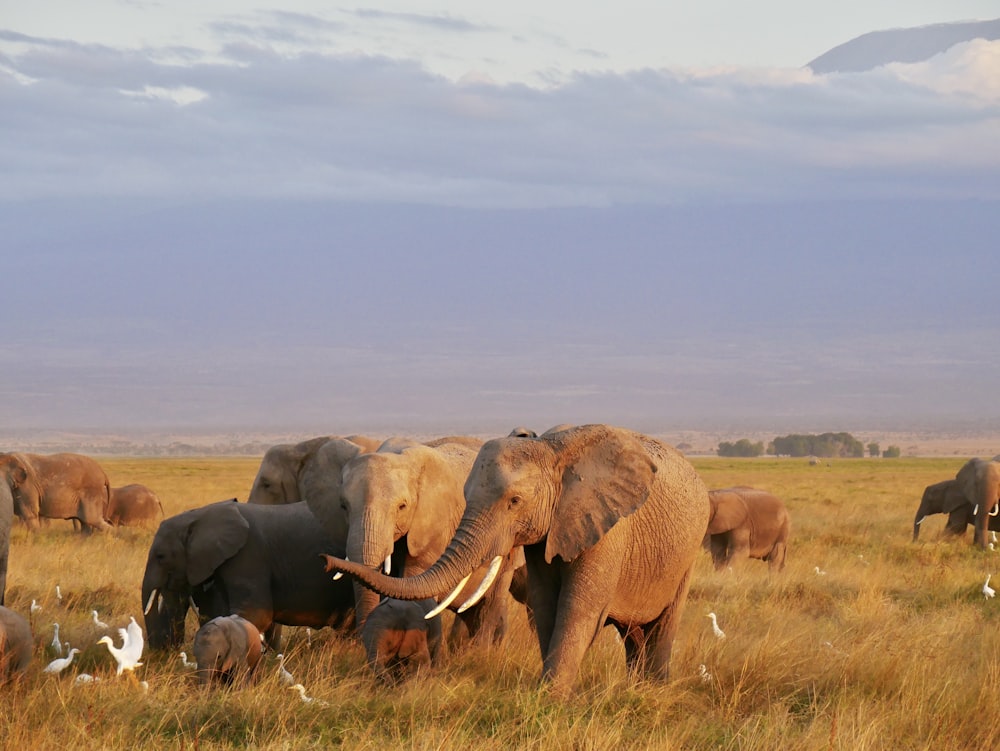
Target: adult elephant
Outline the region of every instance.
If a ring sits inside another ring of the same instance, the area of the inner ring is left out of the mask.
[[[968,502],[973,505],[974,529],[973,543],[985,550],[988,543],[986,534],[990,517],[996,517],[1000,511],[1000,463],[973,457],[959,470],[956,477]]]
[[[104,470],[92,458],[74,453],[60,453],[47,455],[13,452],[0,455],[0,475],[9,487],[13,496],[15,512],[33,532],[38,529],[40,517],[55,519],[75,519],[81,522],[81,531],[106,530],[112,528],[105,519],[110,497],[110,485]]]
[[[465,576],[487,561],[494,567],[516,546],[523,545],[528,569],[528,600],[533,614],[543,662],[542,680],[559,694],[571,690],[585,652],[604,624],[614,625],[623,637],[629,672],[667,680],[671,650],[709,514],[708,491],[695,471],[679,452],[645,435],[604,425],[583,425],[536,438],[508,437],[488,441],[480,451],[465,486],[467,509],[443,556],[427,571],[413,578],[390,578],[364,565],[327,557],[327,567],[345,571],[388,597],[422,600],[462,586]]]
[[[106,520],[114,526],[146,526],[160,521],[163,516],[162,504],[156,493],[146,486],[138,483],[135,483],[116,488],[111,488]]]
[[[973,506],[967,499],[961,483],[956,479],[950,479],[926,486],[914,519],[912,540],[917,542],[920,528],[927,516],[941,513],[949,515],[944,532],[949,535],[964,535],[969,524],[975,524]],[[1000,529],[1000,517],[989,518],[990,528]]]
[[[5,599],[6,577],[8,566],[11,530],[14,514],[14,502],[12,492],[6,483],[0,482],[0,606],[4,605]]]
[[[177,646],[184,641],[184,622],[190,604],[194,605],[201,625],[217,616],[238,614],[264,632],[274,624],[314,627],[343,627],[353,623],[353,590],[349,581],[332,582],[317,557],[332,550],[344,551],[345,539],[333,539],[322,529],[305,503],[271,506],[242,504],[232,499],[183,512],[162,521],[151,543],[142,584],[142,601],[149,644],[154,649]]]
[[[748,558],[754,558],[767,561],[771,571],[780,571],[784,568],[790,529],[790,518],[784,502],[779,498],[765,491],[743,486],[709,490],[710,511],[709,520],[703,544],[710,551],[716,569],[724,569],[735,561]]]
[[[347,513],[347,558],[373,568],[382,566],[385,571],[409,577],[428,569],[444,551],[465,510],[463,488],[482,441],[463,437],[433,440],[433,445],[421,444],[408,439],[390,438],[374,453],[359,454],[344,464],[339,506]],[[499,587],[480,603],[460,615],[469,636],[497,640],[503,635],[506,623],[506,591],[512,572],[509,566],[501,574],[507,585]],[[356,622],[359,631],[379,600],[377,593],[355,583]],[[319,519],[329,519],[332,515],[325,502],[310,498],[307,502]],[[480,580],[488,569],[482,568]]]

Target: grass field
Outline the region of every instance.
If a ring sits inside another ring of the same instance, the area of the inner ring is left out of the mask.
[[[505,645],[453,654],[435,674],[391,691],[373,684],[358,643],[330,632],[286,628],[286,665],[318,701],[307,705],[276,680],[271,654],[265,678],[253,689],[199,691],[175,654],[148,653],[138,675],[150,688],[114,676],[114,664],[89,616],[94,608],[115,629],[140,616],[140,582],[153,530],[126,529],[82,539],[66,523],[57,521],[32,538],[19,526],[13,536],[6,605],[26,615],[33,598],[44,608],[34,619],[35,661],[22,685],[6,689],[0,712],[0,747],[11,749],[236,749],[403,748],[426,749],[986,749],[1000,746],[1000,637],[995,630],[1000,600],[986,600],[980,589],[988,573],[1000,573],[1000,553],[978,553],[968,542],[939,542],[944,516],[930,517],[917,544],[910,543],[913,516],[924,485],[953,476],[964,459],[833,460],[815,467],[800,459],[694,460],[708,487],[744,484],[769,490],[785,499],[794,522],[785,572],[770,577],[765,564],[754,560],[732,572],[714,572],[706,552],[700,558],[675,648],[669,684],[630,683],[624,672],[623,647],[609,628],[588,652],[572,699],[556,700],[537,688],[541,659],[522,612],[517,614]],[[259,458],[100,459],[114,486],[139,481],[158,491],[168,515],[226,497],[246,498]],[[42,675],[54,620],[60,622],[62,638],[84,651],[62,676]],[[707,612],[716,612],[727,638],[714,638]],[[75,686],[74,676],[86,670],[103,680]],[[57,583],[65,597],[61,606],[54,595]],[[707,681],[698,676],[700,664],[711,674]],[[196,625],[189,615],[189,644]]]

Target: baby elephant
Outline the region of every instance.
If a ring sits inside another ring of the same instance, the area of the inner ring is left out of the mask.
[[[395,684],[423,670],[429,669],[437,658],[441,640],[441,628],[440,615],[428,620],[423,617],[437,605],[435,600],[406,601],[389,598],[382,600],[369,614],[362,628],[361,636],[367,655],[367,659],[378,680],[386,684]]]
[[[768,561],[770,571],[780,571],[784,567],[790,527],[790,518],[783,501],[770,493],[747,487],[734,487],[709,491],[711,509],[704,547],[711,552],[716,569],[723,569],[736,559],[755,558]]]
[[[28,621],[18,613],[0,605],[0,684],[19,678],[24,674],[32,658],[33,639]]]
[[[263,648],[261,633],[251,622],[235,614],[213,618],[204,624],[197,632],[194,639],[193,651],[197,665],[197,677],[200,684],[245,685],[253,681]]]

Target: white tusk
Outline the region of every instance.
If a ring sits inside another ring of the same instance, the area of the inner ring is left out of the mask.
[[[338,571],[333,575],[332,580],[335,581],[339,580],[343,576],[343,572]],[[349,561],[349,559],[345,554],[344,559],[345,561]]]
[[[391,554],[387,555],[383,564],[383,571],[385,575],[389,575],[391,571]]]
[[[975,516],[978,512],[978,505],[977,503],[974,507],[973,512],[973,516]]]
[[[993,510],[989,512],[989,516],[994,517],[996,517],[1000,511],[1000,503],[999,503],[994,506]]]
[[[146,605],[143,612],[144,615],[148,615],[152,607],[154,599],[157,593],[157,588],[154,588],[151,592]]]
[[[461,605],[456,612],[461,613],[476,604],[492,585],[498,574],[503,561],[503,556],[496,556],[491,562],[490,567],[476,592]]]
[[[431,619],[439,614],[451,604],[465,585],[471,576],[471,572],[461,580],[452,592],[433,609],[424,616],[425,619]]]
[[[926,517],[922,517],[914,524],[918,525],[922,524]]]

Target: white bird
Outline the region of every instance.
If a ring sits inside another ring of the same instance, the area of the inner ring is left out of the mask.
[[[991,542],[993,543],[997,543],[998,539],[996,531],[992,531],[990,532],[991,536]]]
[[[66,658],[58,658],[49,663],[42,672],[46,673],[59,674],[72,662],[73,656],[81,650],[74,648],[72,648]]]
[[[816,575],[820,576],[824,576],[828,573],[824,570],[821,570],[818,566],[813,568]]]
[[[327,706],[327,703],[320,700],[317,700],[312,697],[307,696],[305,687],[301,683],[297,683],[289,687],[289,689],[298,691],[298,692],[303,703],[316,703],[322,706]]]
[[[991,574],[989,574],[982,588],[982,591],[986,599],[994,598],[995,594],[995,590],[991,587],[989,585]]]
[[[76,676],[75,683],[78,684],[100,682],[100,678],[94,676],[88,673],[81,673]]]
[[[283,653],[279,653],[277,656],[279,663],[277,672],[282,683],[290,686],[295,684],[294,676],[284,667],[284,657]]]
[[[312,630],[308,627],[306,627],[307,645],[311,647],[312,641]]]
[[[62,603],[63,597],[61,592],[60,585],[56,585],[55,589],[56,593],[57,600],[58,600],[61,605]]]
[[[33,616],[41,611],[42,609],[40,605],[39,606],[34,598],[31,603],[30,610],[31,615]]]
[[[91,614],[93,622],[98,628],[105,629],[109,628],[108,624],[104,622],[99,619],[97,610],[92,610]]]
[[[718,638],[721,639],[725,638],[725,632],[718,626],[717,615],[713,612],[709,612],[706,617],[710,618],[712,622],[713,630],[714,635]]]
[[[704,664],[699,664],[699,675],[703,683],[708,683],[712,681],[712,676]]]
[[[189,660],[185,652],[181,651],[179,655],[182,663],[183,667],[191,669],[197,668],[197,663]]]
[[[54,631],[54,635],[52,640],[50,646],[54,653],[61,657],[63,656],[63,651],[62,644],[59,637],[59,623],[53,623]]]
[[[121,648],[116,648],[111,637],[106,636],[99,640],[96,644],[106,644],[109,651],[118,664],[116,674],[120,676],[125,671],[133,672],[135,668],[144,664],[140,660],[144,646],[144,640],[141,628],[132,616],[127,629],[119,629],[119,634],[122,639],[122,644]]]

